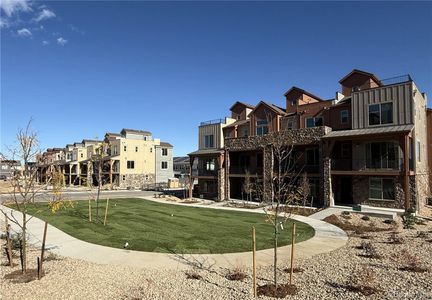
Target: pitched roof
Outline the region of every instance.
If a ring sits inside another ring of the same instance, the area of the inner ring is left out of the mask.
[[[280,115],[286,115],[286,113],[283,108],[277,106],[273,104],[265,102],[266,101],[260,101],[250,113],[249,115],[253,114],[260,106],[264,105],[266,106],[275,112]]]
[[[228,125],[223,128],[223,129],[228,128],[230,128],[236,126],[242,125],[250,122],[250,120],[246,119],[248,120],[238,120],[233,123]]]
[[[352,75],[357,74],[366,75],[364,76],[370,77],[376,82],[380,85],[381,85],[381,81],[373,74],[368,72],[356,69],[353,69],[350,73],[343,77],[339,82],[341,84],[352,76]]]
[[[284,96],[286,96],[290,93],[294,91],[297,91],[303,94],[305,94],[315,99],[320,101],[324,101],[324,100],[317,96],[305,90],[295,86],[292,86],[288,91],[284,93]]]
[[[233,110],[235,106],[240,105],[241,105],[247,108],[253,109],[254,107],[253,105],[238,101],[237,101],[230,107],[230,111],[232,111]]]
[[[170,143],[166,142],[160,142],[160,145],[158,146],[166,147],[171,147],[172,148],[173,147]],[[159,145],[155,145],[157,146]]]
[[[143,134],[144,135],[151,135],[151,132],[147,131],[140,130],[130,129],[123,128],[121,132],[122,134],[123,132],[126,133]]]

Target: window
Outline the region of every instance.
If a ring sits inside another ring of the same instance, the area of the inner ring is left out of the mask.
[[[293,129],[293,121],[292,120],[288,120],[287,125],[287,129]]]
[[[127,169],[134,169],[134,161],[127,161]]]
[[[135,150],[135,152],[138,152],[138,147],[136,145]]]
[[[83,153],[80,153],[80,157],[83,158]]]
[[[309,117],[311,118],[306,118],[305,122],[306,128],[310,128],[314,127],[323,126],[323,117]]]
[[[341,124],[346,124],[348,123],[349,115],[348,110],[344,110],[340,111],[340,120]]]
[[[164,161],[162,161],[161,164],[161,169],[167,169],[168,167],[168,162]]]
[[[309,165],[318,165],[319,163],[319,149],[317,148],[313,148],[315,149],[307,149],[306,154],[306,164]]]
[[[122,177],[123,182],[124,181],[126,180],[126,176],[124,174]]]
[[[240,120],[241,119],[241,115],[237,115],[237,120]]]
[[[249,128],[248,127],[244,127],[242,130],[243,134],[242,132],[242,137],[247,137],[249,134]]]
[[[369,105],[369,125],[389,124],[393,123],[393,104],[394,103],[390,102],[389,103],[385,103]]]
[[[124,151],[127,151],[127,148],[125,144],[124,149]]]
[[[113,154],[116,155],[118,154],[118,151],[117,146],[114,146],[113,149]]]
[[[204,139],[205,144],[205,148],[213,148],[214,146],[214,135],[205,135],[205,141]]]
[[[290,100],[291,106],[295,106],[297,103],[297,101],[296,100],[292,100],[291,101]]]
[[[369,198],[371,199],[382,200],[395,200],[395,184],[394,179],[388,178],[379,178],[371,177],[369,181]]]
[[[168,154],[168,149],[166,148],[162,148],[162,156],[167,156]]]
[[[257,136],[261,136],[267,134],[268,132],[268,121],[266,120],[257,120],[256,125],[256,134]]]
[[[350,144],[348,143],[342,143],[341,146],[341,158],[349,158],[350,156]]]
[[[150,153],[152,153],[153,148],[150,148]]]
[[[398,145],[393,142],[375,142],[373,143],[368,143],[366,149],[366,167],[374,169],[399,169],[399,152]]]
[[[419,140],[417,140],[416,147],[416,151],[417,161],[420,162],[421,160],[421,144]]]
[[[205,163],[205,169],[208,171],[214,171],[215,169],[215,159],[213,158],[208,160]]]

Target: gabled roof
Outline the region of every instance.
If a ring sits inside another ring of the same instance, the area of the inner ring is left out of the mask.
[[[121,132],[123,134],[127,133],[138,134],[147,135],[151,135],[151,132],[147,131],[140,130],[130,129],[123,128]]]
[[[88,143],[99,143],[103,141],[98,140],[84,139],[83,139],[81,143],[83,144]]]
[[[167,147],[171,147],[172,148],[173,147],[170,143],[166,142],[160,142],[160,145],[156,145],[156,146]]]
[[[295,86],[293,86],[283,95],[286,96],[291,93],[295,91],[302,93],[300,94],[305,94],[319,101],[324,101],[324,100],[317,96],[305,90]]]
[[[254,106],[243,102],[237,101],[230,107],[230,111],[232,111],[236,106],[241,105],[247,108],[254,109]]]
[[[246,120],[238,120],[233,123],[228,125],[224,127],[223,128],[223,129],[227,128],[231,128],[237,126],[245,124],[250,122],[250,120],[248,119]]]
[[[356,69],[353,69],[350,73],[343,77],[339,82],[341,84],[347,80],[353,75],[356,74],[360,74],[371,78],[377,83],[380,85],[381,85],[381,83],[379,79],[373,74],[368,72]]]
[[[121,137],[122,135],[118,133],[112,133],[108,132],[104,135],[107,136],[107,135],[110,136],[116,136]]]
[[[277,106],[273,104],[262,101],[260,101],[251,112],[249,115],[253,114],[260,106],[264,105],[269,108],[276,113],[280,115],[286,115],[286,113],[283,108]]]

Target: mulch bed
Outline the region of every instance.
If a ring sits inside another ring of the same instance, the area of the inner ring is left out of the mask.
[[[277,289],[274,284],[265,284],[267,285],[260,286],[257,288],[257,292],[258,296],[262,296],[260,295],[276,298],[284,298],[289,295],[296,295],[298,291],[297,287],[295,285],[285,284],[281,284],[277,285]]]
[[[368,232],[389,231],[394,230],[391,228],[379,228],[371,226],[355,225],[352,224],[348,222],[344,222],[339,219],[336,215],[332,215],[323,219],[323,221],[327,222],[336,226],[340,228],[345,231],[350,231],[355,233],[356,234],[360,235]]]
[[[38,270],[36,269],[27,269],[26,273],[23,274],[21,270],[17,270],[5,275],[3,279],[9,279],[13,283],[27,283],[37,279],[38,277]],[[44,273],[42,273],[43,277]]]

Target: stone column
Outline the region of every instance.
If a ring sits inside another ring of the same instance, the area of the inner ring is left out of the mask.
[[[323,196],[324,206],[335,206],[332,186],[331,165],[330,153],[333,147],[333,142],[321,142],[319,148],[319,153],[320,161],[319,165],[320,171],[320,194]]]
[[[263,200],[267,202],[273,202],[274,195],[273,188],[273,184],[272,177],[273,179],[274,161],[274,155],[272,146],[266,146],[263,151],[263,164],[264,162],[263,171]]]
[[[218,183],[217,181],[218,187],[218,201],[222,201],[225,200],[225,168],[223,168],[224,162],[224,158],[225,154],[223,153],[221,153],[218,157]]]
[[[193,173],[192,175],[194,161],[195,157],[194,156],[190,156],[189,163],[190,163],[189,180],[189,198],[192,199],[193,188],[194,182]]]
[[[109,162],[109,168],[110,166],[109,172],[110,188],[112,191],[113,187],[113,160],[110,159]]]
[[[224,186],[225,196],[224,200],[229,200],[230,198],[230,182],[229,178],[230,162],[230,157],[229,150],[225,150],[225,167]]]

